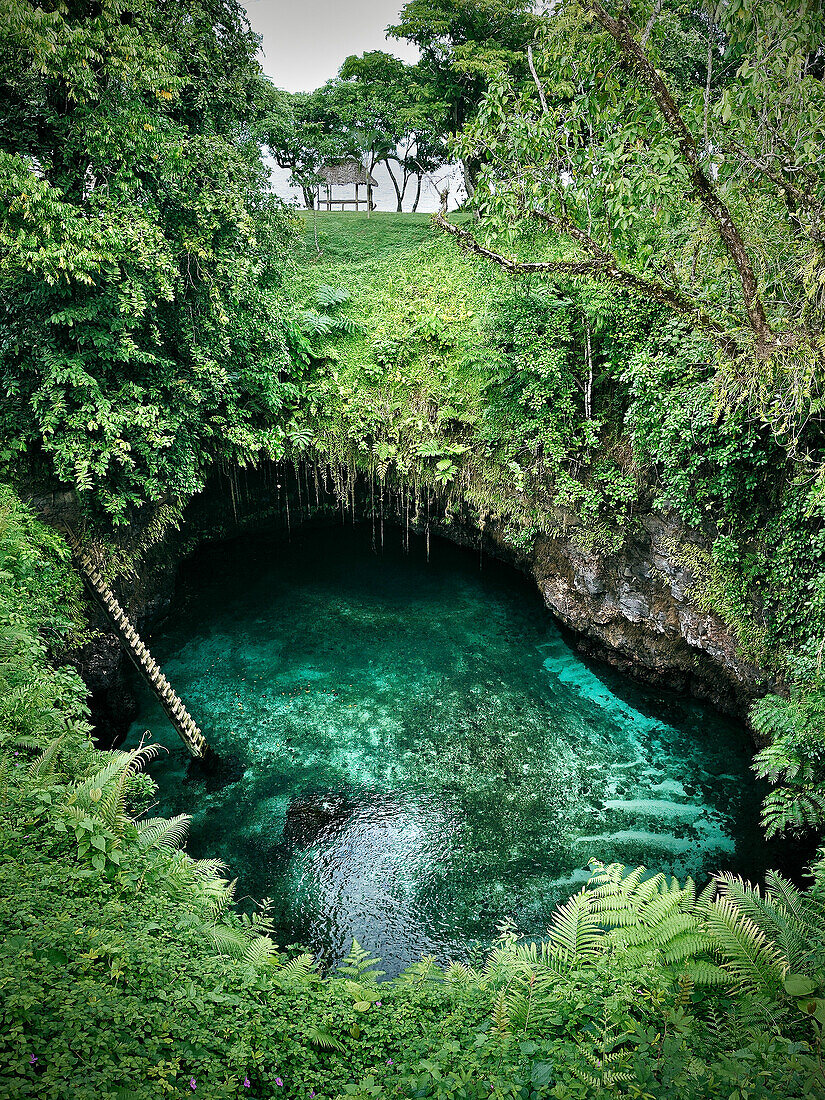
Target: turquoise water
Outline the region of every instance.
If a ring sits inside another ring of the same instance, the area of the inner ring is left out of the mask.
[[[129,743],[146,731],[171,751],[150,768],[160,787],[160,812],[193,814],[188,850],[195,856],[220,856],[238,879],[239,899],[274,899],[280,944],[302,943],[332,962],[347,952],[353,937],[383,958],[389,974],[425,954],[454,959],[494,937],[497,921],[510,917],[524,934],[541,935],[556,904],[585,883],[590,857],[698,877],[722,868],[758,876],[767,859],[757,819],[761,791],[751,778],[747,735],[741,727],[688,699],[648,691],[574,653],[530,584],[508,567],[434,539],[429,560],[418,541],[405,554],[394,531],[382,555],[373,554],[369,529],[338,528],[303,532],[289,543],[257,538],[200,553],[183,571],[172,615],[148,642],[226,766],[209,776],[189,765],[185,751],[152,695],[138,685],[140,709]]]

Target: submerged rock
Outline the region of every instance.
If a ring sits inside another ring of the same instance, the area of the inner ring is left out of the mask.
[[[342,826],[349,820],[354,808],[353,802],[342,795],[328,792],[327,793],[295,798],[291,801],[287,810],[283,836],[285,846],[291,849],[298,847],[310,847],[324,834],[328,834],[336,828]]]

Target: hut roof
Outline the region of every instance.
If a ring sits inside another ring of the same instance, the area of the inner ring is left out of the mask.
[[[353,157],[345,160],[324,165],[319,172],[325,184],[331,187],[367,184],[377,187],[377,183],[372,177],[368,175],[363,166]]]

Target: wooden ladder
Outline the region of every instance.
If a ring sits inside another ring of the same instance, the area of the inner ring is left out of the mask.
[[[64,524],[64,528],[71,546],[75,562],[87,584],[99,600],[116,629],[125,650],[156,695],[177,732],[193,758],[203,758],[208,750],[208,745],[199,728],[153,658],[98,570],[70,528]]]

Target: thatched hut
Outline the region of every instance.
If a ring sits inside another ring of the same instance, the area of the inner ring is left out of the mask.
[[[334,206],[340,203],[342,211],[346,206],[354,206],[356,212],[363,201],[368,211],[375,209],[372,198],[372,189],[378,184],[355,157],[343,160],[331,163],[322,167],[319,172],[321,179],[318,189],[316,201],[319,209],[324,205],[329,212]],[[333,192],[335,188],[346,188],[351,186],[355,187],[354,198],[334,197]],[[365,201],[360,198],[360,186],[366,186],[367,194]],[[321,197],[322,187],[326,192],[326,198]]]

